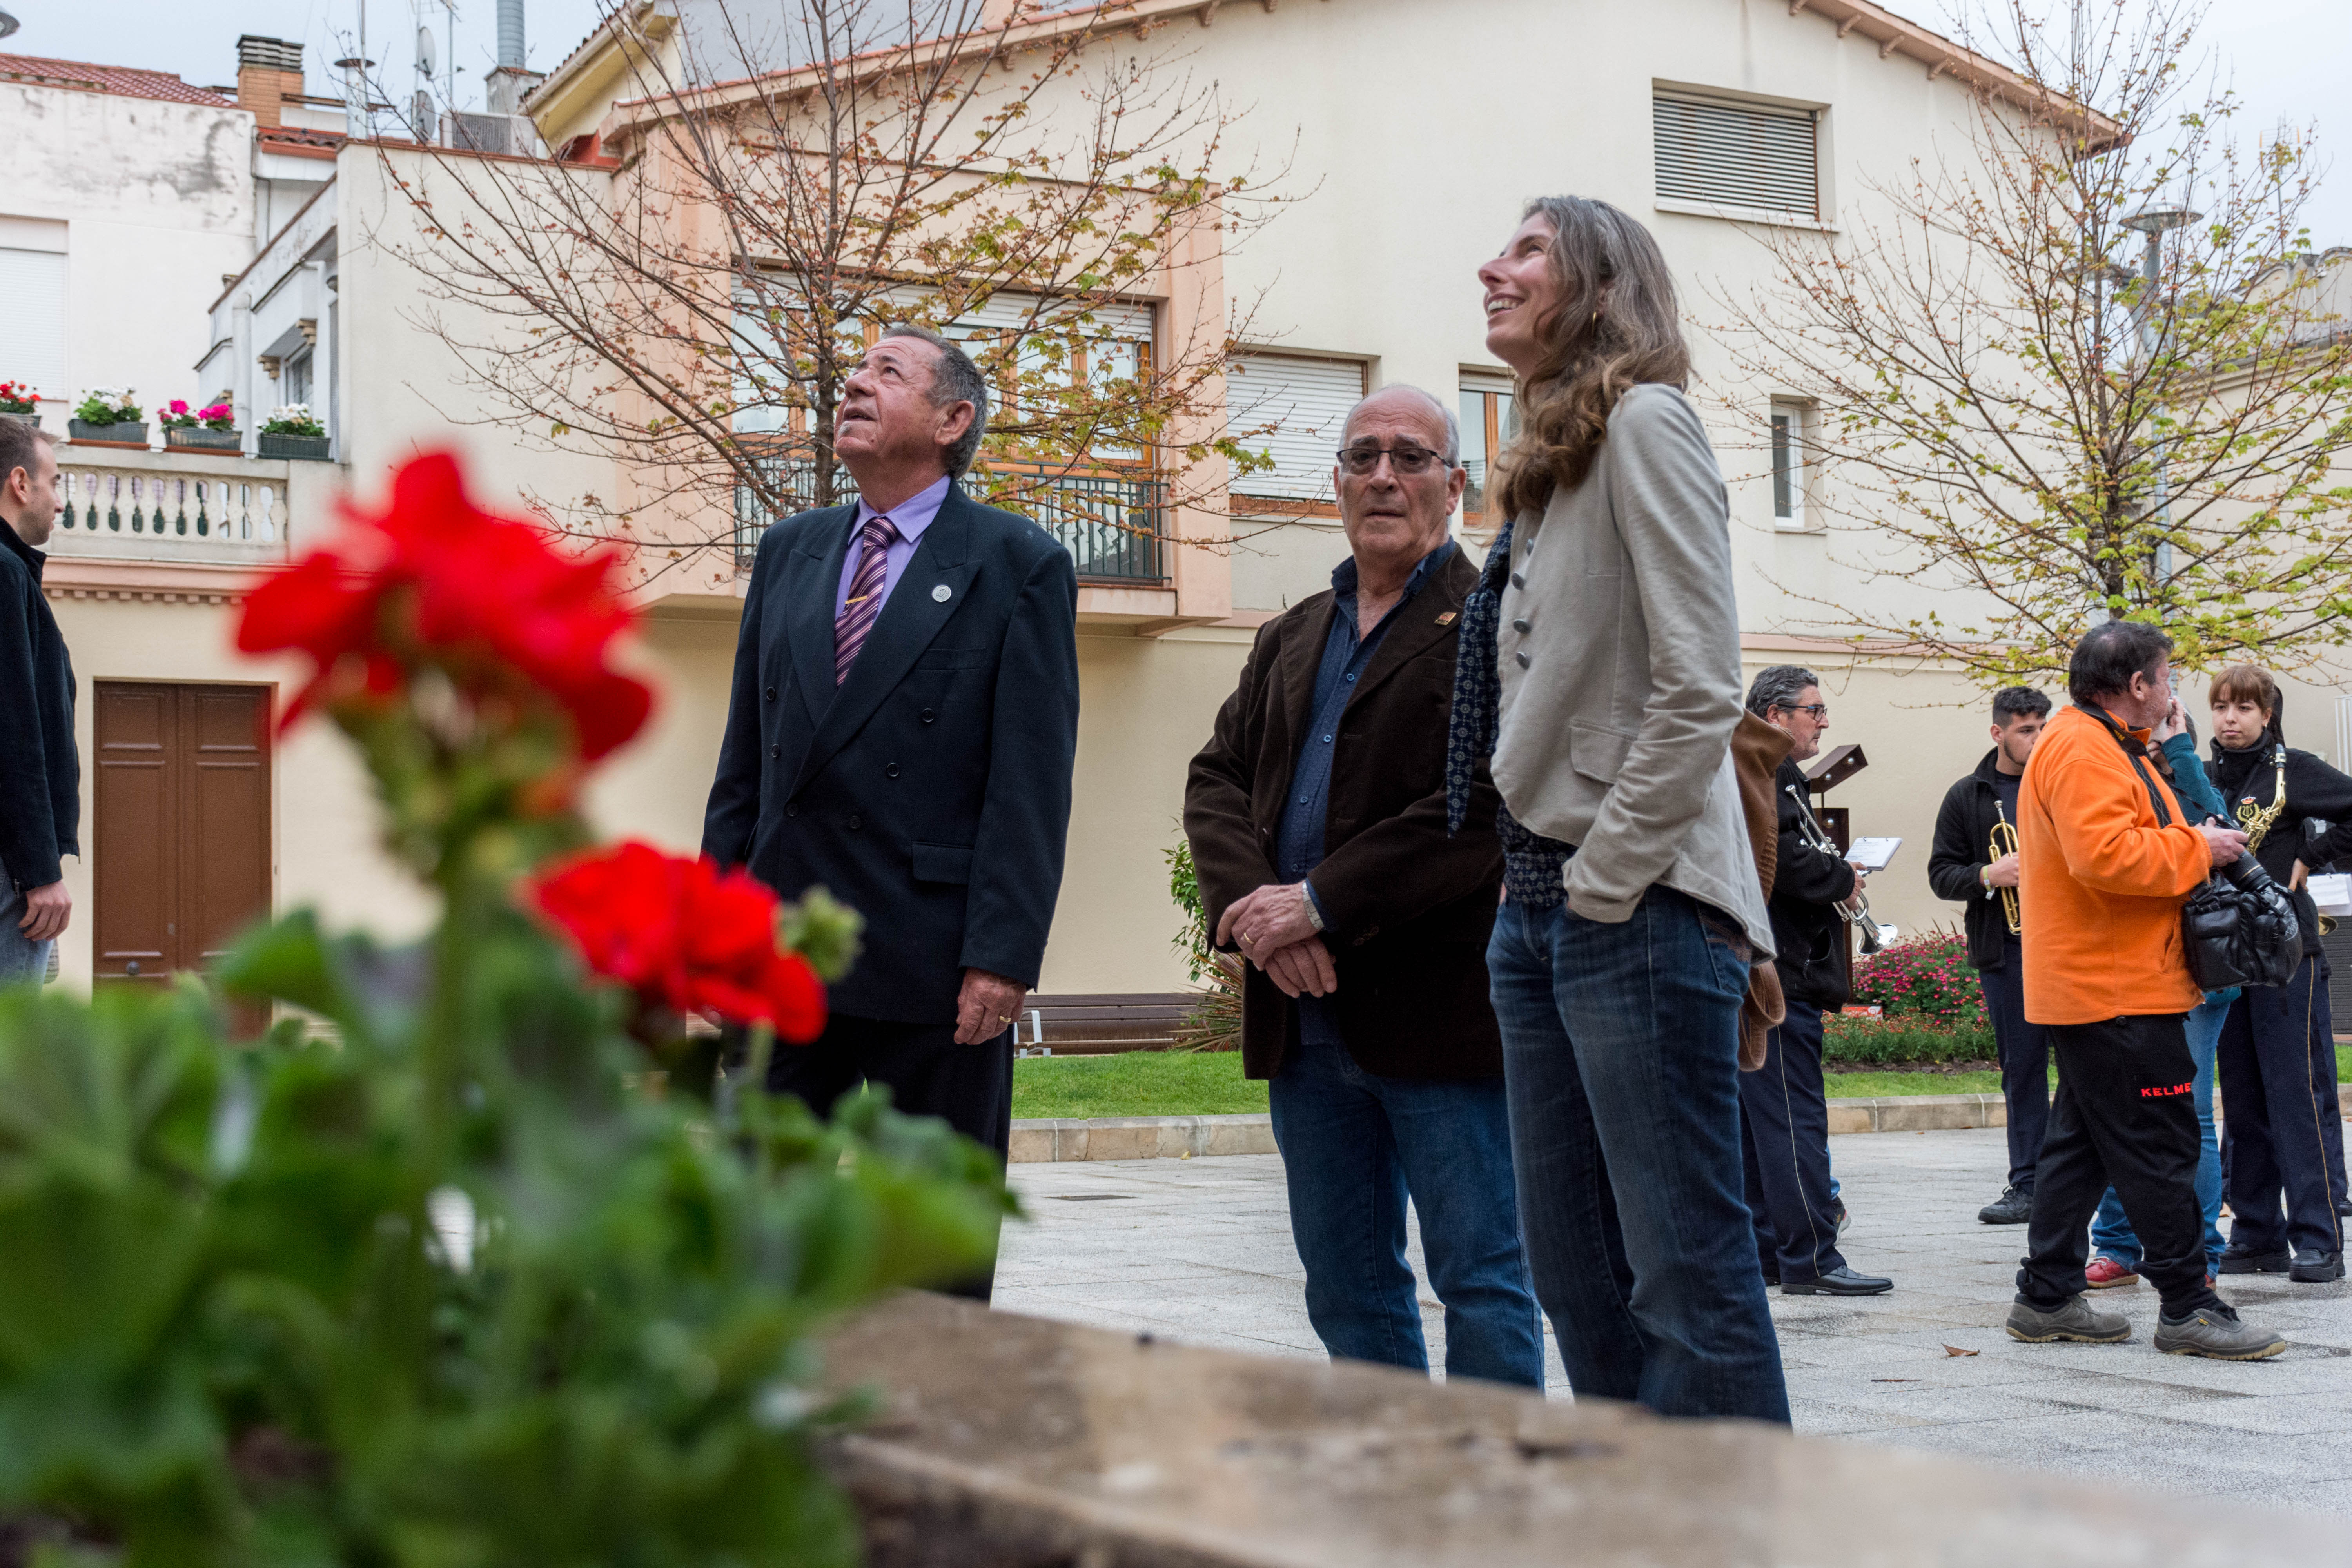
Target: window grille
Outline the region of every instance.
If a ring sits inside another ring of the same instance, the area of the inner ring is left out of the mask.
[[[1656,193],[1659,198],[1818,218],[1820,210],[1816,112],[1811,110],[1660,93],[1654,95]]]
[[[1240,431],[1272,426],[1270,432],[1244,438],[1253,447],[1263,442],[1276,466],[1238,478],[1232,488],[1250,495],[1327,501],[1333,500],[1331,475],[1347,413],[1364,396],[1364,367],[1361,362],[1274,354],[1247,354],[1236,360],[1227,386],[1232,426]]]

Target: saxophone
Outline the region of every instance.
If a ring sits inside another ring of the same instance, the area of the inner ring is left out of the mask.
[[[2249,796],[2242,797],[2235,813],[2238,825],[2247,837],[2246,851],[2251,855],[2258,848],[2284,812],[2287,802],[2286,769],[2287,760],[2286,750],[2282,742],[2274,745],[2272,760],[2275,770],[2273,800],[2267,805],[2259,805]],[[2332,933],[2338,923],[2336,917],[2321,913],[2317,917],[2317,929],[2322,937]]]
[[[1996,861],[2006,856],[2020,853],[2019,835],[2014,826],[2008,822],[2000,800],[1995,797],[1997,822],[1989,834],[1989,858]],[[2020,934],[2022,930],[2019,889],[2011,886],[1999,890],[2008,931],[2012,935]]]

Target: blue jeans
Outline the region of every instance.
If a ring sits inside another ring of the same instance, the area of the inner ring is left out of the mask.
[[[1428,1364],[1414,1279],[1406,1258],[1408,1194],[1417,1213],[1431,1285],[1445,1310],[1447,1373],[1543,1388],[1545,1352],[1518,1229],[1505,1091],[1501,1079],[1432,1082],[1367,1073],[1336,1043],[1294,1042],[1269,1086],[1273,1128],[1283,1156],[1294,1238],[1306,1272],[1309,1319],[1330,1355],[1427,1371]]]
[[[1626,922],[1595,923],[1561,906],[1534,911],[1513,900],[1501,907],[1487,957],[1503,1040],[1521,1221],[1535,1285],[1576,1394],[1637,1401],[1662,1415],[1790,1420],[1786,1388],[1743,1187],[1743,1151],[1738,1085],[1738,1012],[1748,975],[1747,947],[1729,922],[1678,892],[1653,886]]]
[[[0,867],[0,985],[28,981],[38,984],[46,976],[53,940],[35,942],[26,937],[20,926],[29,908],[25,894],[11,888],[5,867]]]
[[[2222,999],[2206,1002],[2188,1014],[2185,1026],[2189,1049],[2196,1070],[2195,1110],[2202,1140],[2195,1181],[2195,1193],[2201,1210],[2209,1273],[2217,1268],[2226,1243],[2217,1223],[2222,1194],[2222,1174],[2213,1108],[2216,1051],[2224,1021],[2236,994],[2232,991]],[[2144,1250],[2112,1185],[2099,1205],[2091,1227],[2092,1253],[2108,1258],[2137,1271]]]

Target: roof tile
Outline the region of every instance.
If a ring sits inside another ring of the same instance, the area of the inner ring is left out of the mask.
[[[212,89],[186,83],[175,73],[0,53],[0,80],[101,92],[113,95],[234,108],[236,100]]]

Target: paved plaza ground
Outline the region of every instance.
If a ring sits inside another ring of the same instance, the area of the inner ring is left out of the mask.
[[[2146,1285],[2099,1292],[2098,1304],[2130,1315],[2135,1340],[2120,1346],[2018,1345],[2001,1331],[2024,1228],[1982,1226],[1974,1211],[2000,1192],[2006,1156],[2000,1130],[1839,1136],[1831,1152],[1853,1220],[1843,1247],[1854,1268],[1895,1276],[1895,1292],[1868,1300],[1771,1297],[1800,1431],[2281,1507],[2352,1514],[2352,1286],[2296,1286],[2271,1275],[2224,1280],[2225,1299],[2289,1335],[2290,1350],[2269,1363],[2238,1364],[2158,1355],[2148,1347],[2158,1304]],[[1010,1176],[1033,1218],[1006,1231],[995,1303],[1005,1310],[1268,1355],[1322,1355],[1306,1316],[1278,1157],[1015,1164]],[[1422,1305],[1433,1363],[1443,1364],[1443,1314],[1423,1283]],[[1567,1394],[1555,1350],[1549,1369],[1554,1396]]]

